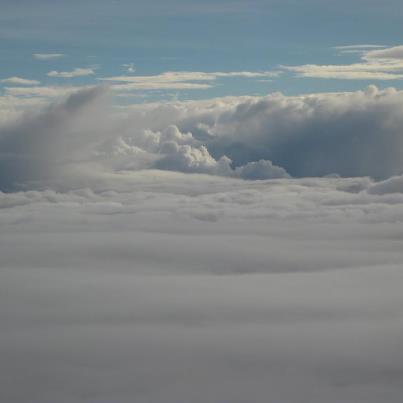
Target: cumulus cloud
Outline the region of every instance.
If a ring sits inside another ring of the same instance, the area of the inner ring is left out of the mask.
[[[71,78],[85,76],[91,75],[95,74],[94,69],[90,68],[76,68],[71,71],[51,71],[46,74],[50,77],[65,78]]]
[[[401,107],[402,93],[393,89],[381,91],[371,85],[367,90],[350,93],[311,95],[299,97],[287,97],[280,94],[274,94],[267,97],[236,101],[230,99],[225,106],[217,102],[217,113],[204,111],[196,118],[186,118],[179,126],[187,130],[201,123],[207,125],[207,129],[199,129],[200,135],[204,135],[208,150],[214,157],[226,155],[238,166],[261,159],[270,160],[276,165],[283,167],[291,176],[320,176],[335,173],[345,176],[371,176],[375,178],[383,178],[403,172],[401,155],[402,143],[401,128],[403,124]]]
[[[195,147],[188,145],[183,145],[179,146],[176,142],[171,141],[163,143],[161,151],[165,156],[157,161],[155,165],[156,168],[183,172],[204,173],[222,175],[229,175],[233,172],[230,165],[231,161],[226,157],[222,157],[217,161],[211,156],[205,146]]]
[[[29,114],[12,123],[4,124],[0,131],[0,144],[2,151],[2,164],[8,163],[1,185],[7,188],[24,185],[25,179],[31,183],[44,180],[43,175],[55,179],[62,173],[76,171],[77,178],[83,180],[85,172],[92,177],[142,169],[157,169],[235,177],[252,180],[292,177],[316,177],[332,175],[347,177],[369,176],[376,179],[383,179],[403,173],[402,146],[402,92],[393,89],[379,90],[373,85],[363,91],[295,96],[287,96],[277,93],[262,97],[232,97],[206,101],[160,103],[114,108],[105,104],[97,110],[95,106],[104,93],[102,88],[86,88],[38,113]],[[28,170],[24,169],[26,161],[33,166]],[[35,90],[36,87],[27,87],[23,90]]]
[[[290,178],[289,174],[286,172],[284,168],[273,165],[271,161],[265,160],[260,160],[255,162],[250,162],[243,166],[236,168],[236,173],[238,173],[241,178],[246,179],[256,180],[284,178]]]
[[[281,94],[274,94],[264,97],[229,98],[212,101],[200,101],[150,107],[138,107],[130,110],[138,118],[141,109],[143,119],[150,125],[163,125],[174,122],[183,131],[192,133],[195,139],[205,146],[212,157],[217,160],[223,156],[230,158],[234,168],[261,160],[268,160],[284,169],[292,176],[322,176],[332,174],[338,174],[342,176],[371,176],[375,178],[383,178],[403,172],[403,166],[401,161],[402,93],[393,89],[380,90],[371,85],[367,90],[348,93],[316,94],[304,96],[288,97]]]
[[[8,84],[19,85],[29,85],[27,86],[34,85],[39,85],[40,83],[40,81],[28,79],[23,78],[14,76],[15,77],[11,77],[4,79],[0,80],[0,82]]]

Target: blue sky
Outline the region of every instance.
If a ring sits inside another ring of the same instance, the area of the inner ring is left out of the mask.
[[[402,88],[400,79],[358,79],[303,77],[279,67],[310,64],[325,65],[349,64],[359,62],[365,49],[339,50],[334,47],[367,44],[389,47],[398,46],[402,34],[401,19],[403,15],[403,4],[395,0],[382,2],[370,0],[340,1],[251,0],[247,1],[220,0],[216,1],[170,0],[137,1],[121,0],[53,1],[1,0],[0,31],[0,80],[15,77],[39,81],[41,86],[75,86],[99,83],[99,78],[133,75],[145,76],[156,75],[169,71],[214,72],[281,72],[272,77],[221,77],[203,89],[167,89],[134,91],[132,99],[125,94],[125,102],[165,98],[194,99],[231,95],[263,95],[277,90],[287,94],[355,90],[374,83],[381,88],[391,86]],[[70,72],[76,69],[93,69],[93,74],[70,77],[48,76],[49,71]],[[59,58],[39,60],[32,56],[36,54],[64,54]],[[3,94],[11,82],[1,82]]]

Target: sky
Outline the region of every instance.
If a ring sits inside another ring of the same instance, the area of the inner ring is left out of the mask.
[[[401,403],[403,394],[403,271],[403,28],[403,3],[393,0],[247,0],[54,1],[0,0],[0,403]]]
[[[249,1],[229,0],[209,1],[177,0],[154,0],[149,2],[124,0],[108,1],[54,1],[2,0],[0,32],[1,76],[3,80],[12,77],[39,81],[41,86],[72,86],[98,83],[103,78],[132,75],[152,76],[171,71],[212,72],[270,72],[274,74],[260,77],[221,77],[207,87],[190,89],[183,86],[126,91],[124,103],[140,102],[151,99],[202,99],[227,95],[264,95],[270,92],[280,91],[288,95],[315,92],[357,90],[375,82],[381,87],[394,86],[400,88],[401,68],[393,71],[397,76],[383,76],[381,67],[374,70],[380,77],[366,75],[341,77],[334,74],[324,77],[290,70],[286,67],[306,65],[349,65],[362,62],[362,56],[374,46],[391,47],[400,45],[402,6],[398,0],[378,1],[374,0],[334,1],[254,0]],[[1,82],[3,96],[14,82]],[[35,54],[61,56],[39,59]]]

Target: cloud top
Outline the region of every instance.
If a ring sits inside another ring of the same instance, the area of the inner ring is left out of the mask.
[[[75,176],[78,181],[87,175],[93,178],[143,169],[156,169],[215,175],[253,180],[293,177],[317,177],[336,174],[345,177],[369,176],[376,179],[383,179],[403,173],[402,145],[402,115],[403,93],[394,89],[380,90],[372,85],[362,92],[318,94],[292,97],[276,93],[265,97],[232,97],[206,101],[200,101],[148,104],[114,108],[104,102],[105,88],[88,88],[74,93],[62,101],[58,101],[41,112],[27,114],[13,123],[4,124],[0,129],[1,164],[3,173],[0,183],[2,190],[34,183],[44,186],[57,182],[68,187],[73,185],[65,178]],[[24,91],[35,91],[35,87],[25,87]],[[7,89],[16,92],[19,87]]]

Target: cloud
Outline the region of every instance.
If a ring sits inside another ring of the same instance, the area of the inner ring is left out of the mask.
[[[292,176],[321,176],[336,173],[343,176],[371,176],[375,178],[385,178],[403,172],[401,155],[402,93],[393,89],[379,90],[371,85],[367,90],[348,93],[319,94],[291,97],[280,94],[274,94],[264,97],[227,98],[209,101],[199,101],[155,106],[142,113],[142,119],[153,125],[176,124],[181,131],[191,132],[194,138],[207,148],[210,155],[216,160],[223,156],[230,158],[234,168],[261,160],[267,160],[284,169]],[[135,116],[139,118],[141,107],[137,107],[138,112]]]
[[[372,60],[383,59],[388,60],[399,59],[397,60],[403,59],[403,46],[397,46],[389,48],[372,50],[366,53],[364,57],[368,60]]]
[[[46,74],[50,77],[65,78],[71,78],[85,76],[91,75],[95,74],[94,69],[90,68],[76,68],[71,71],[66,71],[62,72],[56,71],[51,71]]]
[[[0,126],[0,351],[0,400],[12,403],[89,402],[246,402],[263,403],[279,401],[400,403],[402,394],[402,263],[403,181],[400,175],[376,182],[368,177],[345,178],[340,176],[291,178],[286,173],[333,172],[373,172],[385,174],[399,169],[402,92],[371,87],[364,91],[291,97],[276,93],[265,97],[231,97],[202,101],[143,104],[126,107],[110,107],[104,88],[87,88],[34,111],[28,111]]]
[[[208,89],[213,86],[209,84],[199,83],[177,82],[163,82],[159,83],[150,81],[151,82],[146,82],[119,84],[114,84],[110,86],[111,89],[120,92],[140,90],[166,90],[170,89],[183,90],[189,89],[194,90],[198,89],[199,90]]]
[[[281,178],[290,178],[289,174],[281,167],[273,165],[271,161],[265,160],[261,160],[254,162],[249,162],[245,165],[237,168],[236,172],[240,177],[244,179],[255,180],[274,179]]]
[[[155,163],[155,167],[159,169],[193,173],[202,173],[220,175],[232,175],[232,170],[230,165],[231,161],[224,156],[217,161],[211,156],[205,146],[195,147],[188,145],[178,145],[175,141],[162,143],[161,152],[166,155]]]
[[[14,120],[20,116],[24,111],[29,110],[36,108],[44,107],[48,101],[46,98],[36,97],[32,98],[28,97],[18,97],[10,95],[4,95],[0,97],[0,126],[12,120]]]
[[[373,184],[372,186],[368,188],[368,192],[371,194],[377,194],[379,195],[395,193],[403,193],[403,175],[398,175],[400,176],[393,176],[383,181],[378,182]]]
[[[11,77],[4,79],[0,80],[0,82],[7,84],[20,85],[29,85],[27,86],[34,85],[39,85],[40,83],[40,81],[28,79],[23,78],[14,76],[15,77]]]
[[[403,78],[403,46],[399,46],[379,49],[374,49],[374,45],[354,45],[350,46],[337,47],[337,49],[343,52],[355,52],[359,51],[361,54],[361,62],[345,65],[323,65],[309,64],[297,66],[282,66],[286,70],[295,73],[300,77],[355,80],[399,80]]]
[[[61,192],[52,190],[0,193],[0,301],[1,349],[4,358],[0,363],[0,401],[15,403],[48,402],[195,402],[291,402],[334,403],[339,402],[400,403],[402,394],[402,268],[403,261],[401,224],[403,220],[402,195],[377,195],[353,189],[371,186],[372,182],[362,178],[280,179],[273,181],[254,182],[222,177],[147,170],[132,173],[125,189],[117,176],[106,186],[97,190],[77,189]]]
[[[37,53],[33,54],[33,56],[35,59],[42,60],[52,60],[61,58],[65,56],[64,54],[58,53]]]
[[[6,94],[11,96],[18,97],[37,97],[58,98],[74,93],[81,90],[84,90],[88,87],[84,86],[34,86],[30,87],[5,87]]]
[[[120,76],[99,78],[99,80],[115,83],[110,88],[119,91],[127,91],[143,89],[206,89],[212,87],[211,83],[220,78],[229,78],[233,77],[242,78],[255,78],[274,77],[278,76],[281,72],[274,71],[258,72],[249,72],[245,71],[237,72],[212,72],[210,73],[193,71],[179,71],[177,72],[165,72],[157,75],[149,76]],[[125,83],[123,84],[115,84],[117,83]]]
[[[401,153],[402,142],[401,129],[403,125],[401,105],[402,93],[393,89],[381,91],[371,85],[367,90],[348,93],[318,94],[296,97],[289,97],[279,94],[275,94],[265,97],[237,101],[233,99],[223,102],[217,102],[215,111],[213,106],[200,110],[200,115],[193,117],[184,117],[178,127],[197,133],[204,141],[211,155],[215,158],[225,155],[231,159],[235,167],[261,159],[268,160],[283,168],[292,176],[321,176],[335,173],[345,176],[371,176],[375,178],[383,178],[403,172]]]
[[[193,137],[192,133],[183,133],[174,125],[170,125],[161,132],[154,132],[148,129],[142,131],[131,137],[124,139],[120,136],[115,140],[109,139],[101,147],[99,155],[107,157],[112,155],[114,159],[114,167],[123,170],[130,170],[144,168],[151,168],[189,173],[197,173],[233,177],[240,177],[244,179],[269,179],[289,176],[283,168],[273,166],[270,161],[263,160],[233,169],[229,158],[224,155],[217,160],[212,157],[206,147]]]
[[[378,65],[369,66],[365,65],[357,64],[355,65],[305,65],[301,66],[285,67],[288,71],[296,73],[300,77],[312,78],[333,79],[356,80],[399,80],[403,78],[403,74],[378,71],[370,71],[373,70],[382,70],[384,66]],[[399,65],[399,69],[400,71],[403,67]]]
[[[129,82],[138,83],[151,82],[151,81],[160,83],[175,82],[200,81],[213,81],[217,79],[217,77],[244,77],[249,78],[274,77],[278,75],[278,72],[248,72],[244,71],[236,72],[213,72],[209,73],[205,72],[189,71],[178,71],[174,72],[165,72],[158,75],[142,76],[120,76],[99,78],[98,80],[118,82]]]
[[[74,161],[78,161],[80,157],[80,149],[85,150],[90,140],[90,136],[96,128],[89,115],[95,105],[100,105],[104,89],[98,88],[83,90],[69,96],[64,102],[57,102],[49,106],[42,111],[34,113],[28,113],[21,118],[4,124],[0,129],[0,190],[9,190],[19,186],[25,187],[31,182],[40,188],[51,178],[58,175],[63,168],[64,164]],[[83,136],[85,132],[87,137]]]
[[[358,44],[356,45],[351,45],[335,46],[334,49],[336,49],[340,54],[347,53],[365,53],[371,50],[384,48],[386,47],[385,45],[365,44]]]
[[[57,102],[43,111],[25,115],[0,127],[0,144],[4,174],[0,182],[0,189],[10,189],[58,186],[66,190],[86,181],[97,187],[102,183],[117,181],[135,171],[145,169],[174,170],[182,172],[215,175],[251,180],[296,177],[314,177],[329,176],[386,178],[403,173],[401,153],[403,141],[401,134],[403,93],[394,89],[379,90],[373,85],[363,91],[295,96],[287,96],[277,93],[262,97],[232,97],[201,101],[143,104],[116,108],[104,103],[104,88],[88,88],[69,95],[73,88],[55,88],[69,98]],[[14,88],[9,96],[28,94],[27,90],[38,91],[37,95],[46,96],[48,90],[41,87]]]
[[[128,73],[135,73],[136,69],[134,66],[134,63],[129,63],[125,64],[122,64],[122,68],[123,67],[126,69]]]

